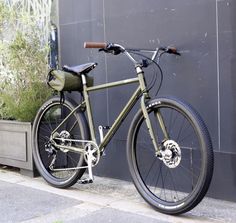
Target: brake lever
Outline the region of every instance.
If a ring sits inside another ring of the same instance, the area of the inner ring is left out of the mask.
[[[117,55],[121,53],[122,52],[112,49],[100,49],[97,51],[101,52],[102,52],[102,51],[106,53],[110,53],[114,55]]]
[[[177,51],[177,49],[173,47],[167,47],[165,51],[166,53],[173,54],[180,56],[182,55]]]
[[[97,51],[101,52],[102,51],[106,53],[110,53],[114,55],[117,55],[123,52],[119,47],[115,46],[112,44],[107,44],[109,45],[105,48],[102,48]]]
[[[107,50],[103,48],[99,49],[98,48],[98,52],[102,52],[103,50],[103,52],[108,53],[108,50]]]

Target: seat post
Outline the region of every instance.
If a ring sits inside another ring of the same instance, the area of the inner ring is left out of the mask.
[[[87,85],[87,82],[85,74],[81,74],[82,82],[83,86]]]

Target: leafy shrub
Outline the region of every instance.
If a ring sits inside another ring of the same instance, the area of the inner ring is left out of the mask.
[[[48,67],[47,63],[48,57],[48,44],[42,42],[41,38],[42,34],[39,26],[36,22],[32,22],[32,18],[27,18],[27,14],[17,14],[15,10],[8,7],[3,4],[0,4],[0,33],[1,37],[0,48],[0,96],[0,119],[12,119],[22,121],[32,121],[38,109],[45,100],[50,96],[51,92],[44,81],[45,77],[48,72]],[[19,20],[21,23],[27,23],[27,29],[20,29]],[[11,34],[14,29],[14,35]],[[9,35],[7,32],[8,29]]]

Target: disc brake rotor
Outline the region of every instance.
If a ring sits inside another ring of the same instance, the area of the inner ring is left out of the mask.
[[[166,140],[163,145],[164,145],[164,149],[161,153],[162,155],[162,159],[165,165],[170,168],[175,168],[180,164],[181,160],[181,150],[178,144],[173,140]]]

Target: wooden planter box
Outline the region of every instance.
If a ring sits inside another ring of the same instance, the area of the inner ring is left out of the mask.
[[[31,123],[25,122],[10,121],[6,121],[0,120],[0,164],[2,164],[20,168],[22,174],[31,175],[29,176],[34,176],[34,168],[32,154],[32,149],[31,140],[32,136],[31,131],[32,127]]]

